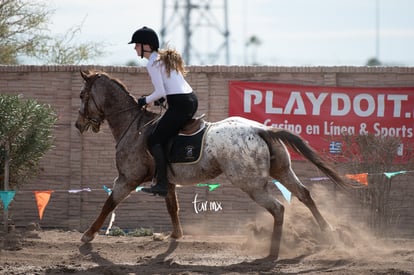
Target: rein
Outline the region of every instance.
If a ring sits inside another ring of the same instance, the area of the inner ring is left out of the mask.
[[[129,130],[133,123],[137,118],[139,114],[138,112],[137,114],[132,121],[131,119],[131,121],[126,129],[121,136],[121,137],[117,143],[115,147],[116,148],[117,148],[123,139],[126,134]],[[141,127],[138,130],[138,134],[140,135],[142,134],[142,130],[155,121],[161,116],[161,112],[160,115],[157,117],[153,119],[152,119],[146,123]],[[138,123],[138,125],[140,125],[143,117],[142,114]],[[130,107],[129,109],[131,109]]]
[[[121,142],[125,136],[127,132],[128,132],[134,121],[138,118],[139,114],[138,112],[133,119],[131,121],[128,126],[123,132],[120,138],[116,144],[115,148],[119,147],[118,146]],[[141,116],[138,124],[140,124],[141,120],[142,120],[142,116]],[[136,108],[135,106],[134,108]]]

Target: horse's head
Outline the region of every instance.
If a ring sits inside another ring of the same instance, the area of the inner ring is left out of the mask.
[[[94,87],[96,80],[101,76],[99,73],[86,71],[81,71],[81,75],[84,80],[84,84],[81,90],[80,95],[81,102],[77,120],[75,124],[76,128],[82,133],[90,128],[91,128],[94,133],[99,132],[101,124],[105,118],[103,113],[100,109],[98,103],[98,96]]]

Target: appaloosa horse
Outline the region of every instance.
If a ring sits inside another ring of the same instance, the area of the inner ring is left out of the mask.
[[[230,117],[216,122],[210,122],[204,140],[203,151],[199,161],[191,164],[171,164],[174,172],[169,171],[169,192],[165,200],[173,227],[171,237],[179,239],[183,235],[178,213],[179,209],[174,184],[190,185],[208,180],[224,174],[232,184],[245,192],[256,202],[267,210],[274,218],[273,234],[271,238],[270,257],[274,258],[278,257],[284,214],[284,207],[268,190],[274,187],[271,178],[278,180],[303,203],[308,207],[322,230],[331,229],[317,208],[306,187],[302,185],[292,169],[290,156],[285,146],[288,146],[314,164],[334,182],[345,189],[348,185],[334,170],[324,163],[302,138],[286,130],[268,127],[256,122],[238,117]],[[91,242],[102,226],[109,213],[139,185],[152,180],[155,168],[153,160],[147,148],[148,126],[158,115],[145,109],[139,109],[136,101],[121,82],[102,72],[88,72],[80,72],[85,81],[80,94],[81,103],[76,126],[81,133],[90,128],[97,133],[102,122],[106,119],[116,142],[116,166],[119,174],[115,180],[111,195],[107,198],[99,215],[82,237],[82,242]]]

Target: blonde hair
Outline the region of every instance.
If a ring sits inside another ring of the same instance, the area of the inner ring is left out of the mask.
[[[174,49],[161,49],[157,52],[159,52],[159,56],[158,60],[162,62],[165,66],[166,72],[169,78],[171,71],[177,70],[176,71],[181,73],[185,76],[187,73],[186,69],[185,71],[185,66],[184,61],[179,53]]]

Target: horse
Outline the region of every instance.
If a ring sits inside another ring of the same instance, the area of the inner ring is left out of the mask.
[[[240,117],[230,117],[216,122],[206,122],[208,126],[204,137],[201,156],[198,162],[189,164],[171,163],[172,171],[168,170],[168,194],[165,200],[172,224],[171,238],[178,239],[184,235],[178,214],[179,209],[175,185],[186,186],[209,180],[224,174],[232,184],[240,189],[259,205],[267,210],[273,217],[273,231],[271,236],[269,256],[274,259],[278,258],[284,218],[284,207],[269,191],[272,185],[270,179],[272,178],[280,182],[310,210],[322,231],[333,230],[318,209],[308,190],[300,181],[292,169],[290,156],[287,146],[311,162],[332,180],[337,185],[346,191],[350,185],[311,148],[303,138],[287,130],[271,127]],[[82,236],[81,241],[87,243],[93,240],[109,214],[134,190],[140,185],[152,179],[156,168],[147,146],[147,141],[152,123],[160,115],[145,108],[139,108],[135,98],[131,95],[123,83],[104,72],[96,71],[80,71],[84,82],[80,95],[81,101],[77,120],[75,125],[81,134],[88,129],[98,132],[102,123],[106,120],[116,143],[116,165],[118,172],[111,194],[106,200],[99,215]]]

